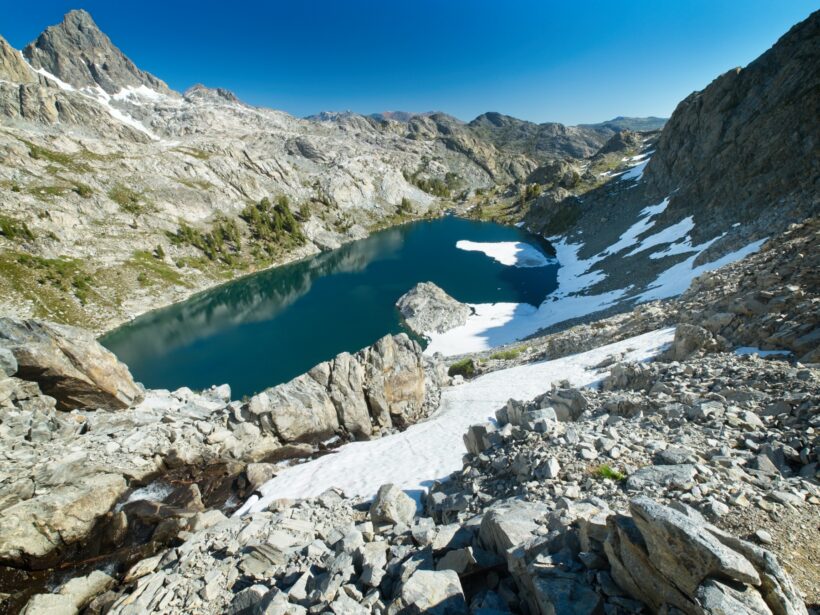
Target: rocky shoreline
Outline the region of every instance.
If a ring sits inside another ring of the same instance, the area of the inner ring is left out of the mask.
[[[355,355],[344,354],[303,376],[242,403],[232,402],[226,386],[199,393],[148,391],[134,408],[64,412],[31,381],[2,379],[5,460],[0,532],[6,570],[29,570],[28,590],[6,604],[21,606],[38,587],[52,590],[32,596],[23,612],[143,613],[148,612],[235,613],[561,612],[608,613],[659,612],[671,605],[683,612],[807,613],[804,604],[817,605],[817,544],[812,535],[820,499],[818,476],[820,373],[804,350],[806,332],[817,329],[816,262],[817,221],[808,221],[766,246],[758,255],[701,277],[680,300],[638,307],[633,312],[547,336],[525,354],[478,367],[485,371],[593,348],[677,321],[675,341],[652,363],[623,363],[617,354],[600,363],[600,386],[580,389],[555,381],[542,396],[499,407],[494,423],[472,426],[465,435],[464,468],[431,488],[420,506],[396,487],[384,487],[373,501],[332,491],[310,500],[274,500],[264,512],[228,517],[240,502],[298,457],[309,458],[352,438],[375,437],[425,418],[436,405],[438,391],[449,382],[441,364],[430,364],[407,336],[389,337]],[[72,555],[93,561],[48,581],[36,569],[70,556],[69,544],[83,545]],[[774,340],[793,350],[793,356],[736,354],[735,347],[772,345]],[[214,480],[169,480],[173,472],[221,465]],[[2,364],[7,375],[28,355],[6,341]],[[121,555],[95,567],[94,558],[126,547]],[[764,303],[758,290],[761,279],[769,279]],[[696,561],[686,574],[676,567]],[[397,391],[392,400],[375,393]]]

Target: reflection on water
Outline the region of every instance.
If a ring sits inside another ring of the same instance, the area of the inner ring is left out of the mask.
[[[385,333],[402,330],[394,305],[397,298],[419,281],[433,281],[459,300],[470,302],[513,301],[537,304],[555,287],[556,264],[531,270],[504,266],[483,255],[455,249],[458,239],[489,241],[529,240],[533,244],[535,239],[518,229],[448,217],[393,228],[305,260],[243,278],[195,296],[185,302],[144,315],[100,340],[116,354],[146,386],[175,388],[184,385],[199,388],[224,382],[231,383],[235,396],[249,394],[292,378],[315,364],[345,350],[354,351],[369,344]]]

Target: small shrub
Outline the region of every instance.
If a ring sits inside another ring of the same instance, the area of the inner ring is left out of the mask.
[[[79,182],[74,181],[73,184],[73,191],[77,194],[83,198],[90,198],[93,193],[93,189],[86,184]]]
[[[0,234],[10,240],[16,239],[18,238],[30,241],[34,239],[34,235],[24,222],[0,215]]]
[[[110,199],[118,204],[123,211],[136,215],[143,213],[145,209],[143,202],[144,198],[142,194],[137,192],[118,182],[109,190],[108,195]]]
[[[413,211],[413,205],[411,201],[407,197],[403,197],[400,204],[398,208],[398,212],[402,214],[411,214]]]
[[[471,358],[466,358],[453,363],[448,370],[448,375],[452,377],[458,375],[460,375],[466,378],[472,378],[475,374],[475,364]]]
[[[626,474],[612,468],[606,464],[602,464],[595,469],[593,473],[597,478],[619,481],[625,480],[627,478]]]
[[[514,359],[520,355],[522,351],[520,348],[513,348],[497,352],[491,355],[490,358],[496,360],[510,360]]]

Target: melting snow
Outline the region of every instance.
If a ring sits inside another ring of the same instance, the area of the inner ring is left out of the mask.
[[[484,243],[465,240],[459,240],[456,244],[457,248],[467,251],[476,251],[481,252],[500,263],[504,265],[525,268],[534,268],[546,266],[552,261],[534,247],[522,242],[490,242]]]
[[[333,487],[343,490],[348,496],[372,497],[383,483],[394,483],[418,499],[434,480],[441,480],[462,467],[462,457],[465,452],[462,435],[470,425],[493,419],[495,411],[504,405],[510,397],[526,401],[550,389],[551,382],[567,379],[575,386],[590,386],[606,375],[593,367],[614,353],[627,352],[625,360],[646,360],[661,352],[674,337],[674,328],[667,328],[557,360],[520,366],[484,375],[463,385],[444,389],[438,410],[428,420],[410,427],[404,432],[369,441],[351,443],[341,447],[338,452],[288,468],[260,488],[262,497],[252,496],[236,514],[263,511],[274,499],[313,497]]]
[[[663,201],[656,205],[644,208],[639,214],[639,220],[623,233],[617,242],[602,252],[599,256],[599,260],[605,256],[615,254],[637,243],[637,238],[655,224],[653,217],[665,211],[668,205],[669,199],[665,198]]]
[[[76,89],[71,85],[61,80],[43,68],[34,69],[34,66],[29,65],[35,72],[44,76],[50,80],[54,81],[61,89],[68,91],[76,91]]]
[[[665,255],[689,252],[694,250],[687,235],[694,227],[693,217],[689,216],[679,222],[643,239],[627,256],[632,256],[655,246],[665,244],[670,244],[677,241],[682,237],[686,239],[674,249],[671,245],[668,249],[669,254],[659,253],[655,253]],[[650,258],[659,258],[654,253]]]
[[[685,291],[693,279],[699,275],[739,259],[759,249],[765,239],[755,242],[712,262],[694,266],[696,257],[724,235],[693,246],[688,234],[694,227],[693,219],[689,217],[639,241],[638,237],[654,225],[653,217],[663,212],[668,204],[668,198],[657,204],[644,208],[639,215],[639,219],[612,246],[585,260],[577,256],[584,243],[569,243],[564,239],[552,239],[560,266],[557,273],[558,287],[538,306],[520,303],[470,304],[474,311],[465,324],[440,334],[429,334],[430,341],[424,352],[431,355],[438,352],[448,356],[480,351],[517,341],[548,327],[607,309],[624,299],[642,302],[675,296]],[[630,286],[594,295],[579,294],[606,279],[606,274],[594,266],[600,261],[627,248],[633,247],[628,256],[674,240],[667,249],[650,255],[654,259],[672,255],[692,253],[690,257],[664,271],[640,294]]]
[[[126,101],[135,102],[129,99],[138,98],[147,99],[156,102],[161,101],[167,98],[165,95],[150,88],[144,85],[138,86],[131,86],[121,89],[118,93],[114,94],[111,98],[117,101]]]
[[[621,180],[637,180],[641,179],[646,166],[650,160],[647,159],[637,164],[627,171],[621,175]]]
[[[637,300],[643,302],[667,298],[681,294],[687,289],[693,279],[703,273],[713,270],[742,258],[757,251],[768,238],[765,238],[749,244],[714,261],[694,267],[694,262],[701,252],[707,248],[719,238],[720,236],[692,248],[697,252],[685,260],[671,267],[659,275],[654,282],[649,285],[646,291],[637,296]]]

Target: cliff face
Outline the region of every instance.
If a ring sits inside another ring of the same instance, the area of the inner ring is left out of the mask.
[[[796,25],[769,50],[745,68],[732,70],[720,76],[703,90],[692,94],[680,103],[661,134],[656,151],[644,174],[650,191],[663,197],[677,190],[671,208],[697,208],[717,219],[731,217],[731,222],[751,220],[775,207],[789,218],[797,218],[818,209],[818,182],[820,178],[820,123],[820,12],[815,12],[806,20]]]

